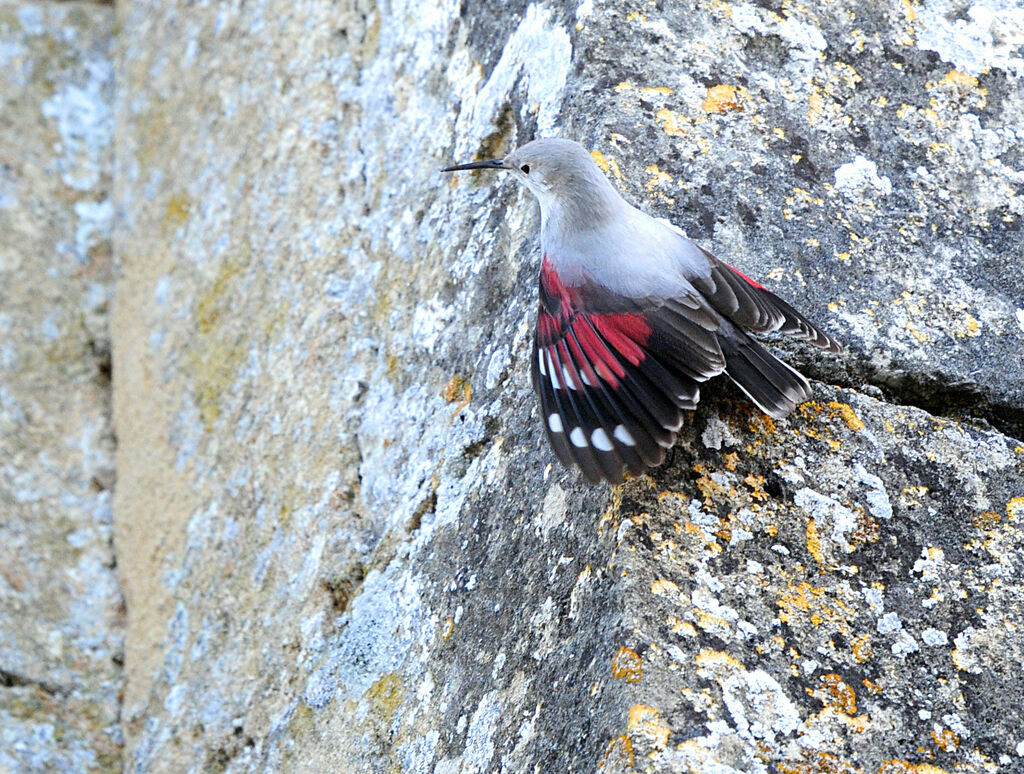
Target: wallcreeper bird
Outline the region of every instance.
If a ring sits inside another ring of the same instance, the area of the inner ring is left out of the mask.
[[[550,444],[563,465],[577,464],[589,481],[622,482],[624,471],[634,474],[662,462],[682,423],[681,410],[694,410],[700,398],[700,383],[724,372],[767,414],[781,418],[812,395],[808,381],[746,333],[779,332],[801,338],[831,352],[842,351],[838,343],[777,296],[701,248],[675,228],[644,213],[624,201],[581,145],[564,139],[538,139],[499,159],[451,166],[442,171],[507,170],[533,193],[540,205],[543,258],[540,272],[539,309],[532,361],[532,382],[538,395]]]

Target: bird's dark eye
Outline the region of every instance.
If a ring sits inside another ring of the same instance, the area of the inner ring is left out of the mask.
[[[530,168],[529,164],[523,164],[520,168],[523,173],[525,174],[529,174],[530,170]]]

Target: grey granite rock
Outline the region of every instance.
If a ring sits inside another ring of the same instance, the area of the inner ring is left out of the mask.
[[[1024,743],[1013,717],[1023,673],[1020,573],[1024,483],[1020,349],[1023,336],[1019,269],[1021,64],[1011,43],[1017,9],[982,0],[962,19],[941,3],[892,5],[636,4],[287,3],[273,0],[188,7],[155,0],[121,6],[117,109],[118,297],[113,324],[118,471],[116,542],[129,615],[123,718],[130,770],[505,772],[564,771],[982,772],[1020,764]],[[526,371],[535,299],[537,217],[528,195],[480,176],[442,177],[437,168],[558,131],[586,142],[625,193],[799,304],[850,346],[834,361],[790,346],[785,354],[826,383],[791,419],[770,423],[721,382],[686,427],[671,463],[617,489],[590,488],[556,466],[542,439]]]
[[[113,216],[111,198],[113,65],[111,59],[113,9],[75,3],[0,2],[0,473],[0,771],[105,771],[119,766],[122,752],[119,712],[124,621],[112,546],[111,490],[114,484],[114,443],[110,425],[109,338],[106,310],[112,288],[110,235]]]

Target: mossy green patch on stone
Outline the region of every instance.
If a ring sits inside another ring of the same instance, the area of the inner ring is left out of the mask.
[[[379,678],[367,691],[365,695],[370,701],[378,716],[386,725],[390,725],[396,713],[404,700],[404,693],[400,673],[388,673]]]
[[[195,395],[204,426],[209,432],[221,414],[221,396],[232,387],[239,368],[247,358],[250,336],[236,326],[237,319],[230,316],[232,285],[249,264],[251,252],[247,245],[233,257],[223,262],[209,287],[199,296],[194,308],[196,335],[192,345],[190,362],[195,382]]]
[[[188,218],[191,206],[191,204],[187,196],[184,192],[179,192],[172,195],[168,201],[164,214],[163,221],[165,226],[173,229],[185,222]]]
[[[249,263],[251,252],[247,248],[237,256],[224,262],[212,284],[198,299],[195,310],[195,318],[200,334],[209,334],[215,329],[222,314],[229,310],[225,295],[232,281]]]
[[[233,344],[221,342],[210,342],[204,347],[193,351],[192,365],[195,379],[195,393],[202,421],[207,431],[211,431],[221,412],[221,397],[233,384],[237,370],[244,360],[247,348],[243,340]]]

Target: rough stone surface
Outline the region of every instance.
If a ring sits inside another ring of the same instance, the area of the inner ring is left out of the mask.
[[[1020,578],[1024,486],[1022,324],[1020,271],[1022,75],[1011,4],[980,0],[963,16],[949,3],[737,4],[528,4],[254,2],[188,6],[152,0],[120,6],[116,253],[121,269],[114,320],[115,419],[119,437],[116,541],[129,618],[123,715],[129,770],[538,771],[880,772],[993,771],[1023,763],[1018,698],[1024,691]],[[441,177],[442,162],[496,154],[538,134],[561,132],[589,144],[625,193],[796,302],[849,345],[835,361],[794,347],[786,355],[828,382],[789,420],[769,423],[725,385],[696,412],[668,465],[617,489],[589,488],[553,464],[540,430],[526,371],[535,297],[537,211],[524,193],[481,176]]]
[[[119,767],[122,739],[118,720],[124,621],[113,556],[111,491],[114,481],[113,439],[110,426],[109,337],[105,313],[111,288],[111,203],[113,63],[111,59],[112,9],[92,5],[0,2],[0,643],[0,771],[100,771]]]

